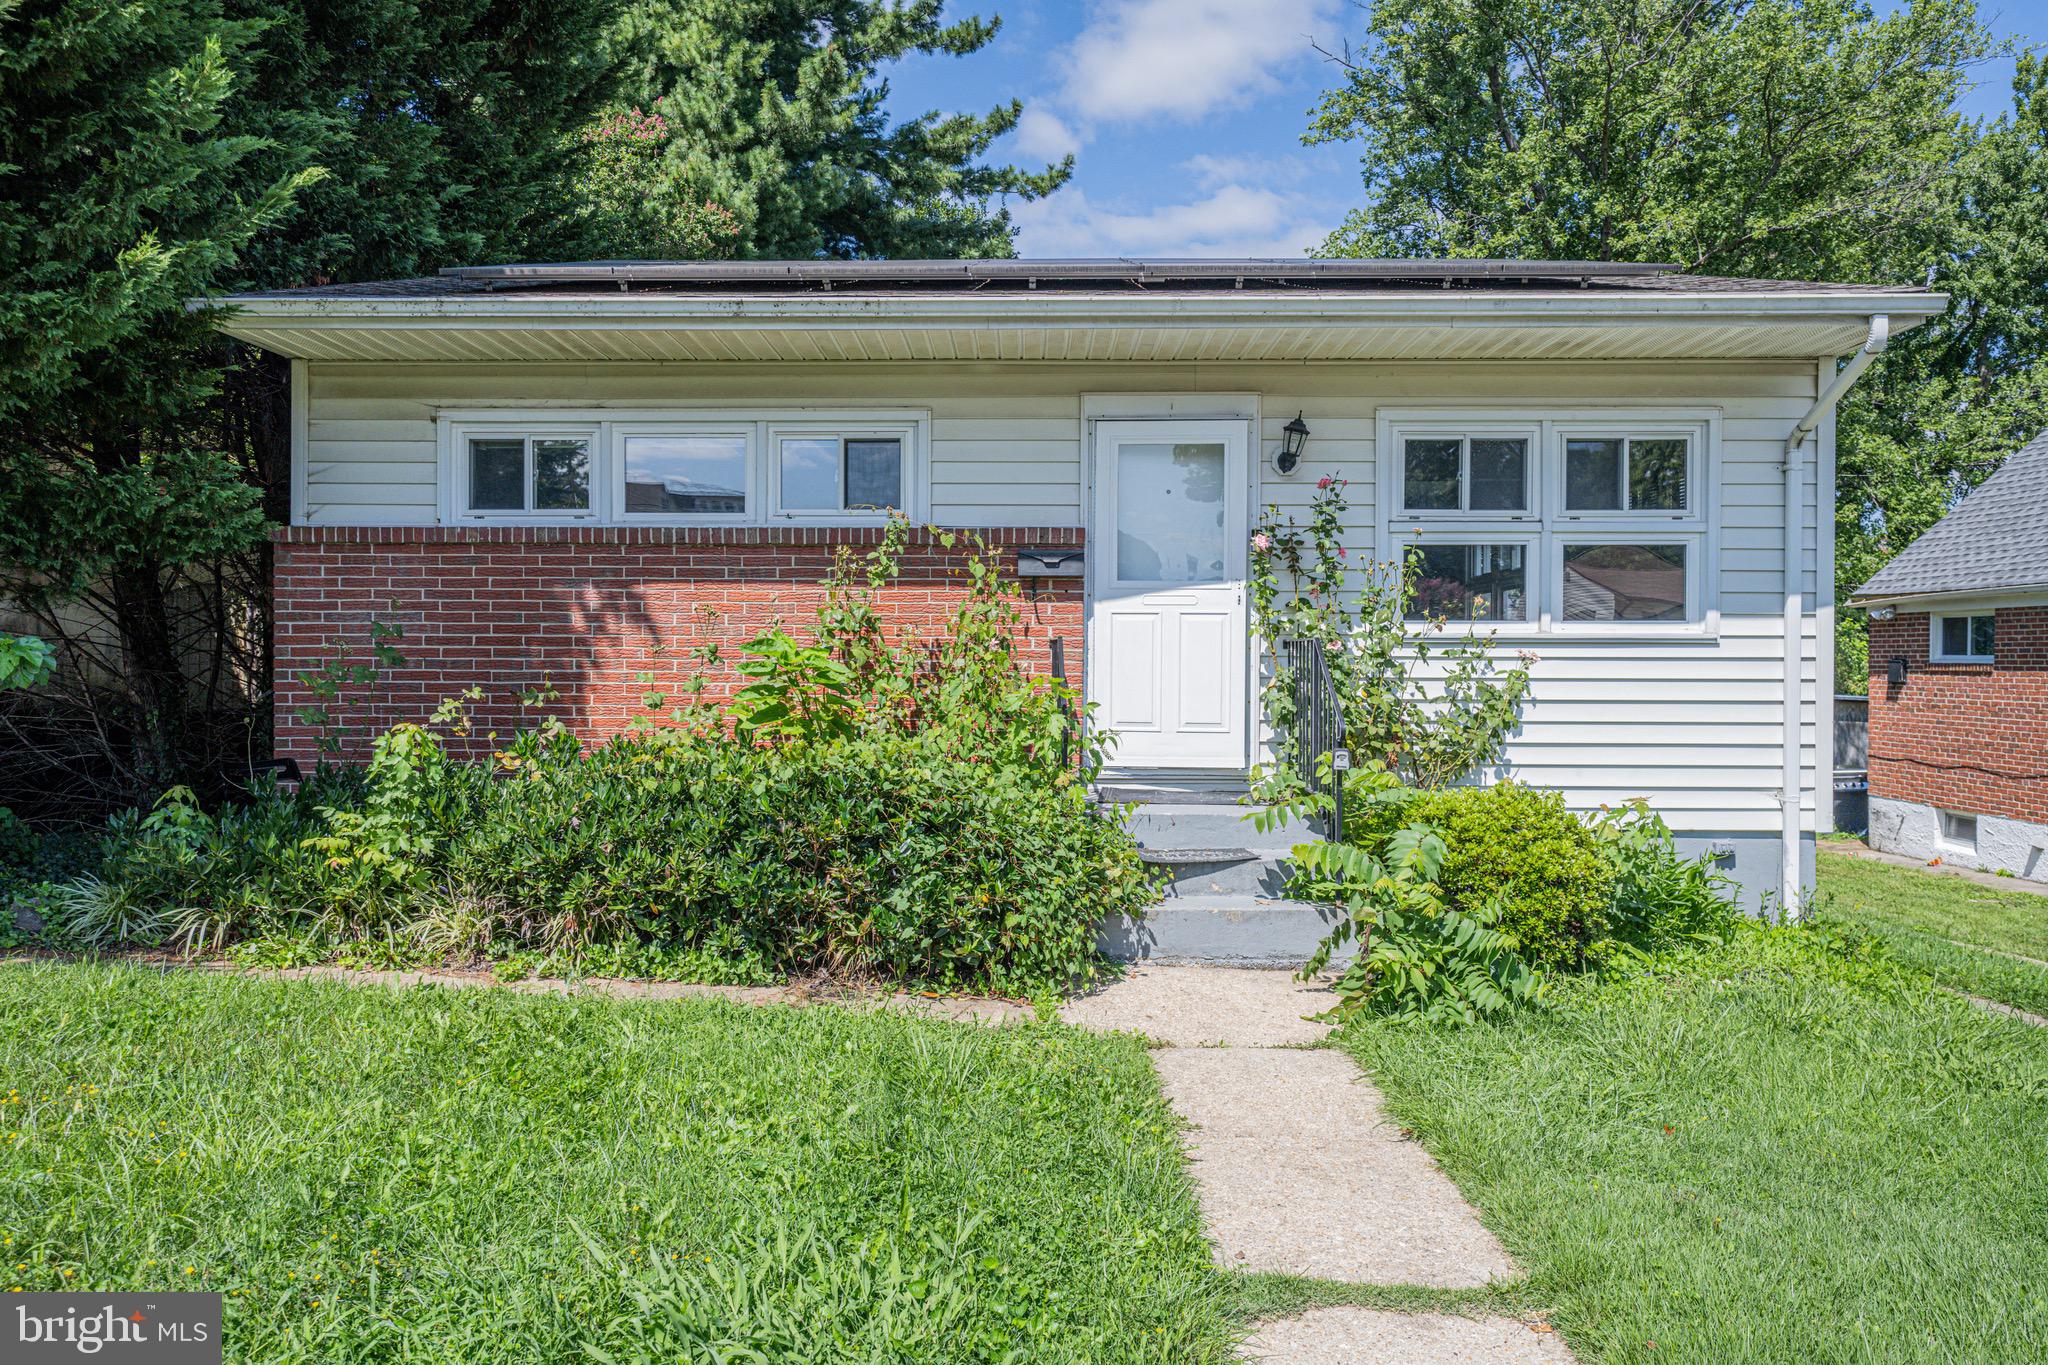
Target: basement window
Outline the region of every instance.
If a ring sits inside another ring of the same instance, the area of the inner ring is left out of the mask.
[[[1930,643],[1930,661],[1937,662],[1988,663],[1994,662],[1995,646],[1995,615],[1991,613],[1969,615],[1936,615],[1932,617],[1932,637]]]
[[[1942,811],[1939,815],[1940,841],[1950,848],[1965,852],[1974,853],[1977,847],[1978,827],[1977,817],[1973,815]]]

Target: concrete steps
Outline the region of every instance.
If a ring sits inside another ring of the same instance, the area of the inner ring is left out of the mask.
[[[1124,821],[1159,880],[1163,900],[1139,921],[1117,919],[1098,927],[1098,945],[1105,954],[1117,960],[1298,968],[1329,931],[1335,914],[1327,907],[1289,898],[1290,867],[1287,856],[1295,845],[1318,838],[1307,825],[1292,821],[1262,832],[1251,817],[1255,810],[1230,798],[1162,792],[1164,799],[1139,801],[1127,810]]]

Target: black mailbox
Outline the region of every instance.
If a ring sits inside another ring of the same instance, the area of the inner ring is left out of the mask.
[[[1084,571],[1084,551],[1078,547],[1056,547],[1052,548],[1026,548],[1017,551],[1017,572],[1020,577],[1028,578],[1081,576]]]

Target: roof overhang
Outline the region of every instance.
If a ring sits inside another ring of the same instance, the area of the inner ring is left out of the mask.
[[[1921,592],[1898,594],[1852,594],[1847,601],[1848,606],[1859,608],[1889,607],[1911,611],[1949,611],[2048,604],[2048,580],[2035,584],[1991,588],[1973,587],[1934,592]]]
[[[1606,293],[1582,290],[1499,293],[1448,291],[1374,294],[1235,291],[1224,293],[1020,293],[592,294],[489,293],[437,298],[242,296],[194,307],[222,309],[217,325],[229,335],[292,358],[320,361],[446,362],[653,361],[677,362],[872,361],[1055,362],[1735,359],[1808,358],[1845,353],[1863,345],[1871,315],[1888,314],[1898,332],[1942,311],[1947,298],[1926,292]]]

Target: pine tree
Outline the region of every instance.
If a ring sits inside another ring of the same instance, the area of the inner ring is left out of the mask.
[[[980,161],[995,140],[1014,127],[1022,109],[1015,101],[980,115],[930,113],[892,125],[883,108],[890,89],[877,68],[912,53],[966,55],[988,45],[998,22],[974,17],[943,23],[939,0],[632,0],[614,33],[613,45],[622,63],[621,104],[660,115],[673,131],[658,191],[678,205],[719,205],[735,218],[731,254],[758,257],[983,257],[1012,255],[1014,231],[1003,198],[1035,199],[1056,190],[1071,175],[1071,161],[1034,172]]]

